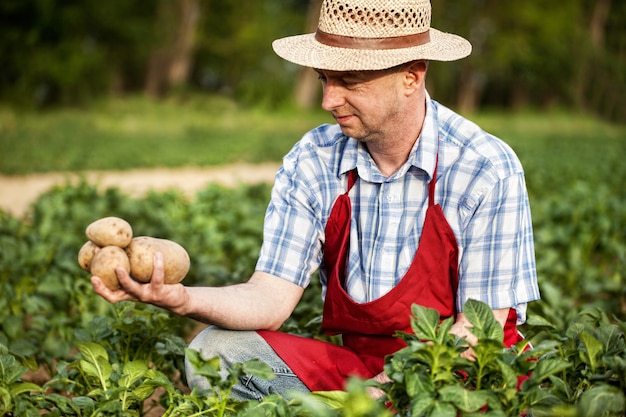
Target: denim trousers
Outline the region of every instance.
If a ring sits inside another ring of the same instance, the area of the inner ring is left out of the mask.
[[[190,349],[200,352],[202,358],[206,360],[216,357],[220,357],[220,373],[223,378],[228,374],[228,367],[236,363],[241,363],[253,359],[258,359],[270,366],[276,377],[270,381],[249,375],[240,378],[240,383],[235,385],[231,393],[231,397],[238,400],[261,400],[269,394],[278,394],[289,399],[292,392],[311,392],[304,384],[266,342],[263,338],[254,331],[245,331],[225,330],[211,325],[199,333],[192,341],[189,346]],[[195,374],[194,369],[186,359],[186,370],[188,386],[203,392],[211,388],[209,382],[205,377]]]

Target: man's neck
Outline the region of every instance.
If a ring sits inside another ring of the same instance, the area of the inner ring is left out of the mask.
[[[366,145],[368,151],[382,174],[387,177],[390,177],[400,169],[408,159],[409,155],[420,135],[425,116],[425,110],[404,119],[404,123],[398,125],[396,130],[387,135],[384,140],[369,142]]]

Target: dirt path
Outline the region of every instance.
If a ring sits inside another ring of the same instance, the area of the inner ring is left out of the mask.
[[[86,172],[81,174],[73,173],[60,173],[38,174],[19,176],[8,176],[0,175],[0,208],[17,217],[22,217],[28,208],[38,197],[42,193],[57,185],[63,185],[68,183],[77,183],[82,177],[101,188],[115,187],[132,196],[141,196],[150,190],[161,191],[174,188],[178,189],[190,196],[210,183],[217,183],[228,186],[265,182],[272,182],[279,165],[272,163],[266,164],[239,164],[207,168],[160,169],[121,171],[102,171]]]

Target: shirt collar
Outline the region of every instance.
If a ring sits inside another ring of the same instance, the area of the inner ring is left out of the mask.
[[[407,163],[427,173],[430,178],[432,179],[437,161],[437,156],[439,145],[439,138],[437,112],[436,103],[432,100],[426,91],[426,114],[420,135],[409,156]]]
[[[339,174],[344,174],[356,168],[360,177],[367,181],[374,182],[384,182],[393,180],[402,177],[412,167],[422,170],[432,179],[436,163],[438,147],[438,140],[437,115],[436,103],[432,101],[427,91],[426,94],[426,113],[425,118],[419,138],[415,143],[410,153],[406,163],[390,178],[386,178],[380,173],[373,160],[362,143],[351,138],[346,142],[340,164],[339,169]]]

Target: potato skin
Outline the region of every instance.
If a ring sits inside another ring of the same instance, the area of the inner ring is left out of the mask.
[[[130,263],[125,251],[121,248],[116,246],[107,246],[98,250],[95,254],[91,262],[91,269],[90,271],[92,275],[100,277],[108,289],[114,290],[120,288],[119,282],[114,268],[120,267],[124,268],[127,272],[130,272]]]
[[[140,282],[150,282],[153,272],[154,253],[159,252],[163,253],[165,274],[164,280],[165,284],[176,284],[183,280],[190,268],[190,259],[186,250],[180,245],[174,241],[146,236],[140,236],[132,239],[126,250],[130,263],[131,277]]]
[[[96,245],[100,247],[111,246],[116,246],[124,249],[132,240],[133,234],[131,225],[123,219],[116,217],[106,217],[97,220],[88,225],[85,232],[88,239]]]
[[[99,247],[91,241],[86,241],[79,251],[78,256],[78,263],[83,270],[90,272],[90,266],[96,251]]]

